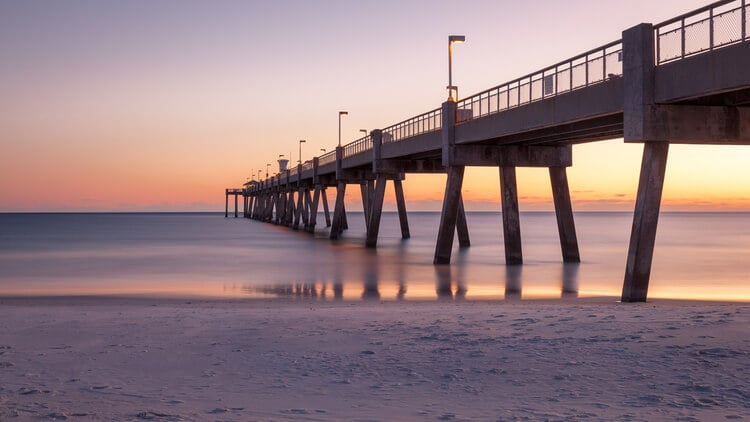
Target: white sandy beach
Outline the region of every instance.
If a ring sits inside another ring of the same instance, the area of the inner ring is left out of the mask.
[[[228,421],[275,420],[729,420],[750,418],[750,304],[660,301],[626,306],[607,299],[517,302],[321,302],[282,300],[251,300],[245,301],[83,297],[79,298],[3,298],[0,302],[0,420],[205,420]]]

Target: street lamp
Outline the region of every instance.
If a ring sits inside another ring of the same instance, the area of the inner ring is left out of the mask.
[[[301,151],[302,143],[304,143],[307,141],[305,140],[299,140],[299,157],[298,164],[302,164],[301,155]]]
[[[360,129],[359,132],[361,132],[365,135],[363,136],[367,136],[368,133],[366,129]]]
[[[271,164],[269,163],[267,163],[266,166],[266,178],[268,178],[269,174],[269,168]]]
[[[262,174],[262,169],[259,169],[258,172],[258,180],[259,182]]]
[[[320,151],[325,154],[326,153],[326,149],[325,148],[321,148]]]
[[[457,91],[457,87],[453,85],[452,80],[452,47],[453,43],[461,43],[465,42],[465,35],[449,35],[448,56],[449,65],[448,68],[449,79],[447,88],[449,93],[448,101],[454,101],[453,96],[453,92],[456,91],[456,97],[458,97]]]
[[[339,127],[338,126],[339,131],[338,142],[338,146],[341,147],[341,116],[344,115],[348,115],[348,112],[346,111],[339,111],[339,117],[338,121]]]

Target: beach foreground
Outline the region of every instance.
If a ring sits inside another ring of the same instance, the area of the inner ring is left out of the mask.
[[[1,298],[0,307],[0,420],[386,420],[730,420],[750,417],[750,304],[660,301],[625,306],[608,299],[517,302],[335,302],[279,300],[250,300],[246,301],[79,297],[75,298]]]

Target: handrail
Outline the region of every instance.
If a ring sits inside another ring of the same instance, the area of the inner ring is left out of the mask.
[[[503,111],[533,102],[552,97],[610,79],[622,75],[622,40],[616,40],[545,68],[470,96],[457,102],[457,123],[464,122]]]
[[[434,131],[442,128],[442,108],[437,108],[389,126],[382,130],[384,143],[389,142],[397,142],[407,138]]]
[[[319,166],[325,165],[336,161],[336,151],[334,150],[324,154],[319,157],[318,156],[318,160]]]
[[[355,155],[372,149],[372,138],[370,134],[365,136],[345,145],[343,148],[343,158],[348,158]]]
[[[699,8],[683,14],[676,17],[671,18],[662,22],[653,26],[656,28],[665,26],[671,24],[696,15],[702,13],[729,3],[735,2],[738,0],[720,0],[713,3],[703,6]]]
[[[682,15],[672,18],[654,26],[654,32],[656,55],[656,65],[683,59],[703,52],[749,40],[748,31],[748,0],[721,0]]]

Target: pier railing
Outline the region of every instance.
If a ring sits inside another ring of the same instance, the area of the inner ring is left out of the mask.
[[[324,154],[318,158],[319,166],[327,165],[336,161],[336,151],[334,150]]]
[[[478,93],[459,101],[457,105],[458,115],[458,123],[475,119],[569,92],[573,90],[586,87],[622,75],[622,40],[618,40],[586,52],[538,71]]]
[[[656,47],[656,64],[658,65],[682,59],[693,55],[749,40],[748,28],[750,24],[750,0],[723,0],[711,4],[699,9],[663,22],[654,26]]]
[[[372,140],[371,135],[367,135],[348,144],[344,146],[343,154],[343,158],[348,158],[360,153],[367,151],[372,149]]]
[[[438,108],[419,115],[387,127],[382,130],[383,135],[382,142],[397,142],[407,138],[442,129],[442,109]]]

